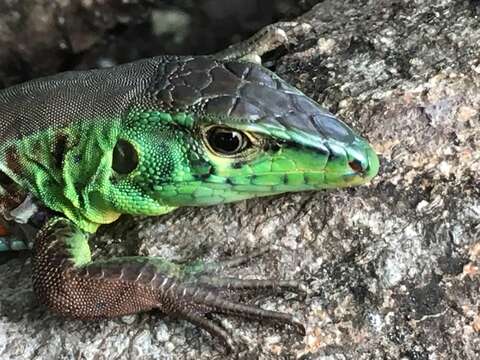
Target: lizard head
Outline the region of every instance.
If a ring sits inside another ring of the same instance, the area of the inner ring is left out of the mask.
[[[379,167],[377,155],[368,142],[356,134],[345,124],[305,95],[268,70],[258,65],[244,62],[220,62],[207,58],[191,58],[175,68],[174,73],[165,75],[170,86],[155,92],[161,110],[140,111],[126,127],[124,150],[119,142],[113,155],[113,167],[124,167],[126,153],[135,158],[135,165],[125,171],[129,184],[124,188],[135,188],[154,205],[142,205],[141,211],[123,207],[121,211],[139,213],[159,213],[154,204],[174,207],[207,205],[288,192],[355,186],[366,183],[377,174]]]

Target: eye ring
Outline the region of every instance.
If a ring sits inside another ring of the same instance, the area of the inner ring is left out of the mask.
[[[251,146],[251,142],[248,136],[244,133],[238,130],[221,126],[211,126],[205,133],[205,140],[211,151],[219,155],[228,157],[235,156],[241,153],[246,149]]]

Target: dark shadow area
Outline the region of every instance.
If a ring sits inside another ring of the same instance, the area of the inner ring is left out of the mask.
[[[229,1],[215,0],[198,1],[188,0],[170,1],[157,1],[149,16],[145,20],[133,26],[120,24],[110,31],[101,43],[85,54],[77,59],[81,68],[109,65],[109,60],[114,60],[119,63],[123,63],[136,59],[164,54],[189,55],[210,54],[221,50],[229,45],[247,38],[266,25],[295,18],[309,9],[315,4],[322,1],[274,0],[233,0]],[[100,61],[99,65],[94,63]]]
[[[0,87],[5,87],[34,78],[67,70],[106,67],[142,58],[166,54],[188,55],[209,54],[223,49],[230,44],[243,40],[268,24],[295,18],[322,0],[214,0],[196,1],[190,0],[140,1],[132,3],[116,2],[71,2],[53,1],[48,3],[37,0],[0,4]]]

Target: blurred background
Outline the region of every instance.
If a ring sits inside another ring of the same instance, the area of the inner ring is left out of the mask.
[[[295,18],[309,9],[321,0],[180,0],[81,0],[77,1],[61,0],[12,0],[0,2],[0,86],[4,87],[36,77],[66,70],[108,66],[141,58],[164,54],[209,54],[248,37],[267,24]]]

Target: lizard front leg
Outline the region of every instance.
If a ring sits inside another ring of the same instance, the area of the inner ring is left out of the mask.
[[[229,300],[228,296],[241,290],[272,289],[296,290],[295,284],[288,281],[273,282],[232,279],[214,279],[210,282],[203,276],[196,277],[196,272],[156,257],[122,257],[109,260],[92,262],[87,235],[77,228],[70,220],[58,217],[50,220],[38,233],[33,250],[33,282],[35,291],[41,302],[45,303],[49,308],[65,316],[81,319],[95,319],[115,317],[155,309],[167,314],[182,318],[200,326],[215,336],[219,336],[229,351],[233,351],[233,341],[221,326],[208,318],[209,314],[215,313],[235,316],[257,320],[268,320],[292,325],[301,333],[306,333],[303,325],[291,315],[262,309]]]
[[[260,57],[270,51],[274,50],[283,45],[294,43],[294,40],[296,32],[308,26],[307,24],[299,24],[295,22],[280,22],[274,24],[268,25],[248,39],[244,41],[230,46],[226,49],[216,53],[213,55],[216,59],[225,60],[237,60],[253,62],[259,64],[263,63],[262,62]]]

